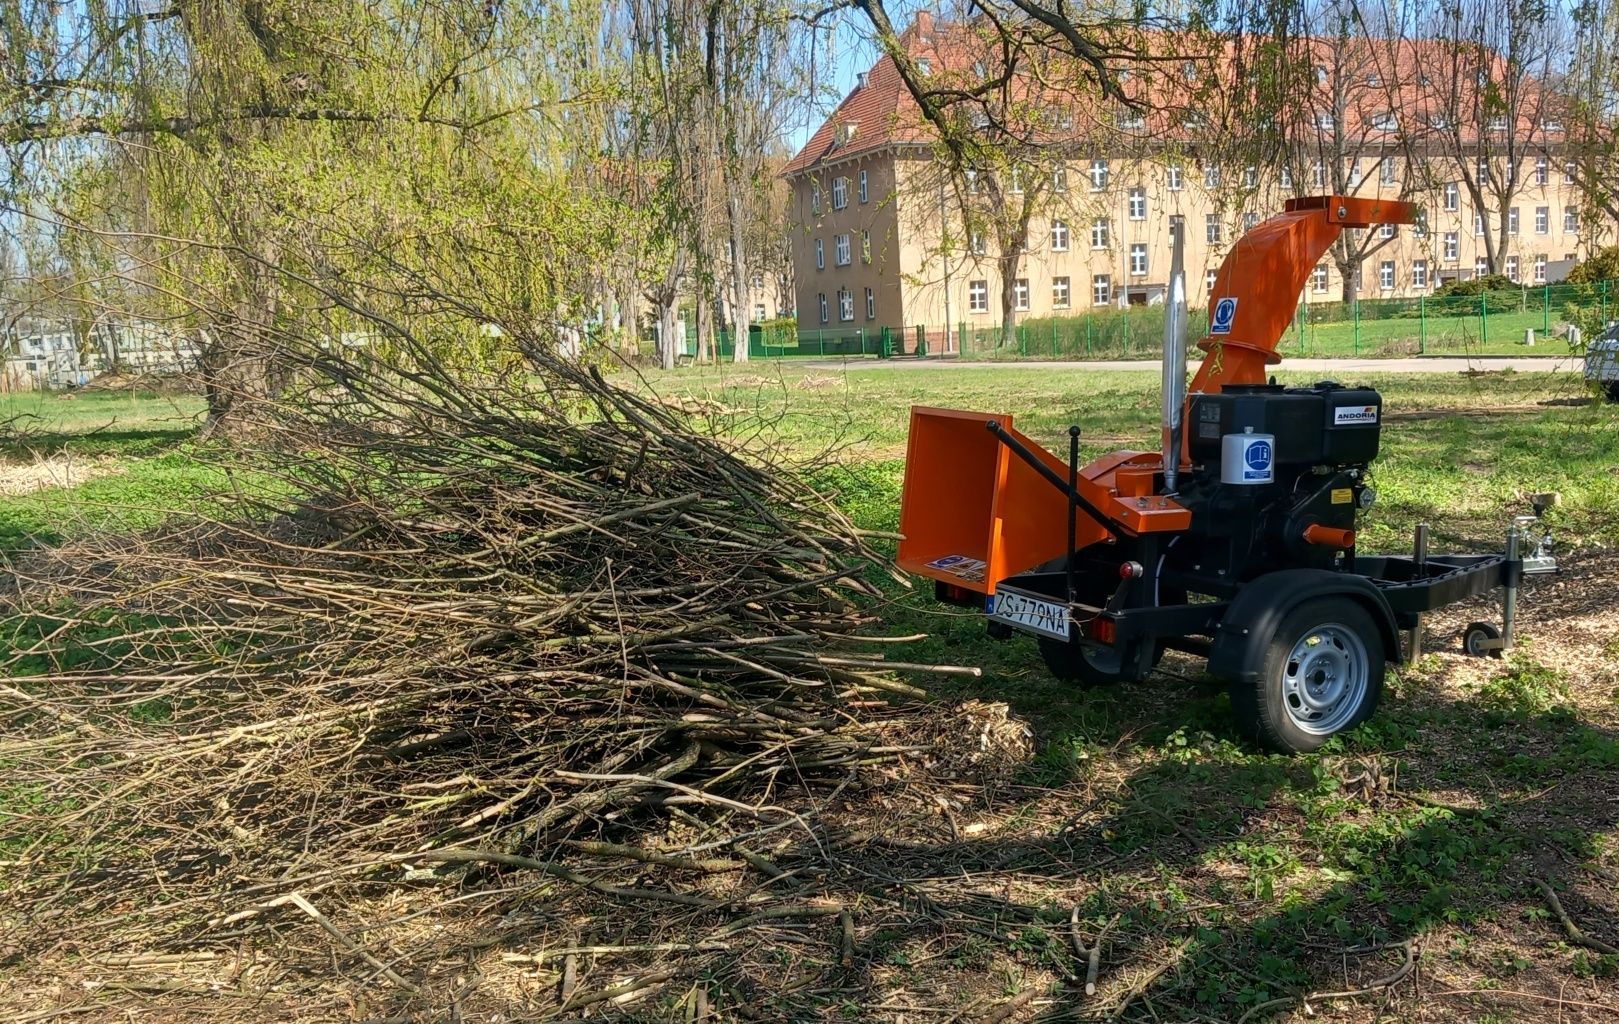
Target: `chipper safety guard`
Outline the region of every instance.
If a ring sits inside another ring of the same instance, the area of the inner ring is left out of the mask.
[[[1536,496],[1533,514],[1515,517],[1500,554],[1428,553],[1426,527],[1418,527],[1410,556],[1357,553],[1357,521],[1377,499],[1370,476],[1384,423],[1379,392],[1329,381],[1289,388],[1266,380],[1303,288],[1319,259],[1345,229],[1414,222],[1414,204],[1329,195],[1296,200],[1237,240],[1214,280],[1203,362],[1187,388],[1186,297],[1180,228],[1172,228],[1172,266],[1166,303],[1161,450],[1118,451],[1079,465],[1079,428],[1071,426],[1066,460],[1047,451],[1014,428],[1012,415],[916,407],[911,411],[898,551],[900,567],[933,580],[940,600],[984,608],[992,635],[1032,634],[1053,674],[1086,687],[1143,678],[1170,647],[1206,658],[1211,673],[1229,680],[1237,720],[1256,740],[1282,751],[1309,751],[1375,713],[1387,664],[1417,656],[1423,612],[1502,589],[1502,628],[1476,622],[1465,632],[1464,649],[1475,655],[1496,654],[1510,646],[1519,584],[1524,574],[1556,570],[1550,536],[1538,518],[1555,496]]]

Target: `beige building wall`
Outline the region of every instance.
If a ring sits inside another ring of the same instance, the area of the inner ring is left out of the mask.
[[[903,350],[910,351],[916,324],[928,326],[931,351],[944,351],[946,323],[984,329],[1001,323],[1000,267],[992,234],[976,248],[965,232],[959,202],[924,148],[893,148],[821,167],[796,178],[798,228],[794,242],[800,332],[839,334],[906,328]],[[1192,162],[1108,161],[1104,187],[1093,187],[1090,159],[1066,164],[1066,189],[1049,188],[1032,221],[1016,278],[1028,283],[1019,319],[1083,314],[1125,305],[1158,303],[1168,280],[1171,217],[1184,217],[1189,298],[1194,308],[1206,305],[1208,286],[1237,236],[1280,210],[1288,196],[1324,193],[1311,171],[1287,186],[1240,168],[1221,168],[1216,176]],[[1426,208],[1426,232],[1400,225],[1389,239],[1361,265],[1360,299],[1410,298],[1431,292],[1445,281],[1475,277],[1486,250],[1466,190],[1458,187],[1453,210],[1443,186],[1430,194],[1406,195],[1404,161],[1391,156],[1393,180],[1385,180],[1377,159],[1361,159],[1359,196],[1414,199]],[[1525,184],[1514,202],[1518,225],[1507,241],[1505,270],[1528,285],[1544,280],[1544,262],[1572,258],[1580,251],[1581,231],[1569,212],[1578,208],[1578,194],[1559,166],[1538,167],[1532,158],[1518,170]],[[1307,303],[1341,301],[1344,283],[1329,253],[1300,298]],[[848,181],[846,206],[835,210],[832,198],[838,177]],[[838,265],[838,235],[850,237],[850,263]],[[861,170],[867,177],[867,202],[859,203],[856,191]],[[1455,178],[1436,163],[1427,170],[1436,182]],[[816,267],[815,240],[821,239],[825,268]],[[813,191],[821,183],[820,213],[814,213]],[[853,317],[840,302],[843,294],[853,297]],[[869,262],[861,246],[870,238]],[[820,297],[828,302],[823,323]],[[1496,230],[1492,213],[1485,230]]]

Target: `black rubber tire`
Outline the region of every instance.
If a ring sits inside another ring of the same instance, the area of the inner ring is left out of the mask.
[[[1619,382],[1610,382],[1604,385],[1604,389],[1608,403],[1619,404]]]
[[[1057,639],[1039,638],[1038,643],[1041,656],[1049,671],[1059,680],[1075,683],[1083,689],[1115,685],[1122,682],[1139,680],[1140,676],[1134,671],[1122,671],[1121,666],[1128,661],[1113,651],[1103,651],[1076,643],[1066,643]],[[1156,648],[1153,666],[1161,659],[1164,650],[1161,645]],[[1134,664],[1133,658],[1127,662]]]
[[[1463,650],[1469,655],[1475,657],[1489,656],[1499,659],[1504,657],[1503,649],[1499,648],[1488,650],[1480,648],[1479,643],[1483,640],[1500,640],[1501,631],[1489,623],[1480,621],[1469,624],[1463,635]]]
[[[1232,707],[1243,733],[1267,748],[1284,753],[1307,753],[1318,749],[1333,735],[1353,728],[1374,715],[1381,695],[1387,656],[1381,634],[1369,613],[1356,600],[1341,596],[1323,596],[1303,603],[1284,616],[1263,652],[1263,664],[1248,667],[1259,672],[1258,684],[1234,682],[1231,689]],[[1292,650],[1309,632],[1331,623],[1353,632],[1366,651],[1368,674],[1365,691],[1349,719],[1330,734],[1311,733],[1297,725],[1287,711],[1284,680]]]

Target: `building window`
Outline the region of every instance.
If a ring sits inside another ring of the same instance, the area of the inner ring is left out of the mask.
[[[875,319],[876,314],[875,294],[873,288],[867,287],[865,293],[866,319],[871,320]]]
[[[1395,266],[1393,260],[1385,260],[1380,262],[1379,279],[1380,288],[1386,291],[1395,288]]]
[[[1212,164],[1204,168],[1204,184],[1206,188],[1212,189],[1220,187],[1222,177],[1220,166]]]
[[[1223,238],[1223,228],[1220,216],[1216,214],[1206,214],[1206,242],[1211,245],[1220,244]]]
[[[1487,260],[1483,257],[1478,257],[1475,262],[1474,274],[1476,279],[1486,276],[1488,269]]]
[[[1108,305],[1111,301],[1111,275],[1093,275],[1093,304],[1099,306]]]
[[[1293,177],[1290,165],[1283,165],[1280,171],[1280,186],[1285,189],[1289,189],[1293,188]]]
[[[1243,178],[1243,186],[1247,189],[1253,189],[1257,187],[1257,167],[1250,165],[1245,168]]]
[[[1426,290],[1428,283],[1428,266],[1426,260],[1415,260],[1412,265],[1412,286],[1418,290]]]
[[[1089,173],[1091,185],[1091,191],[1101,191],[1107,187],[1109,175],[1109,167],[1107,159],[1092,159]]]
[[[1534,281],[1538,283],[1544,283],[1546,280],[1547,264],[1547,258],[1546,254],[1539,254],[1535,257],[1534,268]]]
[[[1383,184],[1392,184],[1396,182],[1394,158],[1385,156],[1379,161],[1379,181]]]
[[[1109,220],[1105,218],[1098,218],[1093,223],[1091,238],[1091,246],[1093,250],[1106,249],[1110,247],[1110,227]]]
[[[816,238],[814,242],[815,254],[815,264],[817,270],[823,270],[825,266],[824,251],[824,244],[822,239]]]
[[[847,204],[847,191],[848,179],[840,176],[834,179],[832,185],[832,206],[834,210],[843,210]]]
[[[1490,118],[1488,124],[1488,130],[1495,132],[1504,132],[1507,130],[1508,120],[1506,116],[1502,115],[1495,115]]]
[[[1563,178],[1563,184],[1574,184],[1576,180],[1576,164],[1572,161],[1564,163]]]
[[[1483,213],[1476,211],[1474,217],[1474,232],[1475,236],[1482,236],[1485,231],[1485,225]]]
[[[1519,208],[1514,206],[1508,209],[1508,233],[1515,236],[1519,233],[1520,221],[1519,212]]]
[[[1314,269],[1312,274],[1313,290],[1317,293],[1325,293],[1328,288],[1328,278],[1329,272],[1327,267],[1323,264],[1318,264]]]
[[[1053,169],[1052,176],[1052,187],[1054,192],[1059,193],[1066,193],[1068,184],[1067,177],[1066,164],[1059,164]]]
[[[1426,239],[1428,235],[1428,223],[1426,209],[1420,207],[1417,211],[1413,221],[1413,234],[1418,239]]]
[[[1168,191],[1180,191],[1183,187],[1183,169],[1181,165],[1177,164],[1172,164],[1167,167],[1166,176],[1166,186]]]
[[[1148,271],[1148,246],[1144,243],[1133,243],[1130,250],[1130,271],[1133,276],[1144,276]]]
[[[828,303],[826,293],[818,293],[819,315],[820,323],[825,324],[829,322]]]
[[[851,262],[851,242],[849,233],[842,233],[835,236],[835,263],[839,266],[848,266]]]
[[[1564,233],[1577,233],[1579,230],[1579,212],[1577,207],[1566,207],[1564,213]]]
[[[1314,188],[1321,188],[1325,187],[1325,172],[1324,163],[1317,161],[1313,164],[1312,171],[1312,179]]]
[[[1380,224],[1379,233],[1379,237],[1385,240],[1394,238],[1396,235],[1396,225],[1390,223]]]
[[[1490,175],[1489,159],[1486,157],[1479,157],[1477,161],[1476,170],[1476,178],[1480,183],[1487,181]]]
[[[1071,295],[1070,278],[1066,276],[1053,277],[1053,285],[1052,304],[1054,308],[1064,309],[1069,308],[1071,301]]]
[[[969,232],[969,251],[974,255],[984,255],[986,252],[985,240],[982,232],[978,230],[973,230]]]
[[[1549,207],[1544,206],[1536,207],[1535,214],[1535,233],[1539,235],[1544,235],[1549,233]]]
[[[1384,112],[1374,116],[1373,121],[1373,127],[1375,130],[1388,132],[1398,131],[1398,121],[1396,115],[1391,112]]]
[[[1352,189],[1358,188],[1361,183],[1361,169],[1359,159],[1352,159],[1346,162],[1346,176],[1347,186]]]
[[[1245,232],[1250,231],[1257,227],[1259,222],[1259,216],[1257,212],[1245,212],[1243,216],[1243,224]]]
[[[1067,224],[1059,219],[1052,222],[1051,244],[1053,251],[1064,252],[1069,249],[1070,241],[1070,232]]]
[[[819,215],[821,211],[822,191],[819,181],[812,183],[811,190],[810,204],[812,215]]]
[[[1506,263],[1506,273],[1509,279],[1516,283],[1519,281],[1520,264],[1519,257],[1515,255],[1507,256]]]
[[[1014,194],[1021,195],[1024,191],[1022,179],[1022,170],[1020,166],[1015,166],[1010,170],[1009,181],[1009,193]]]
[[[1444,260],[1452,262],[1456,261],[1459,257],[1459,237],[1458,232],[1448,232],[1444,234],[1443,244]]]
[[[1316,122],[1316,126],[1319,131],[1332,131],[1335,126],[1335,116],[1330,112],[1326,111],[1322,111],[1317,113]]]
[[[1455,182],[1447,182],[1444,187],[1444,209],[1448,212],[1455,212],[1459,210],[1459,184]]]
[[[1130,189],[1128,201],[1129,218],[1134,221],[1141,221],[1146,219],[1146,196],[1145,189],[1140,187]]]
[[[872,253],[870,235],[869,230],[862,230],[862,262],[869,265],[872,261]]]
[[[1326,66],[1322,65],[1316,65],[1315,70],[1316,80],[1318,84],[1326,84],[1328,80],[1328,70]]]
[[[854,320],[854,297],[852,292],[845,288],[839,291],[838,296],[840,321],[848,322]]]
[[[858,176],[858,188],[859,202],[863,204],[869,202],[868,173],[866,170],[860,170]]]
[[[987,281],[983,280],[969,281],[968,296],[969,313],[988,313],[988,294]]]
[[[1547,159],[1543,156],[1536,158],[1534,184],[1542,186],[1548,184],[1549,178],[1549,167]]]
[[[1014,306],[1016,310],[1025,311],[1029,309],[1030,297],[1029,279],[1020,279],[1014,280]]]

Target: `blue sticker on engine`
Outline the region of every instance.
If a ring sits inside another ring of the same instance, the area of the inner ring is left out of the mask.
[[[1269,442],[1261,440],[1249,444],[1244,454],[1244,461],[1249,468],[1256,471],[1263,472],[1269,469],[1272,459],[1272,450]]]
[[[1237,299],[1233,297],[1220,298],[1215,305],[1209,329],[1211,334],[1229,334],[1232,328],[1237,308]]]

